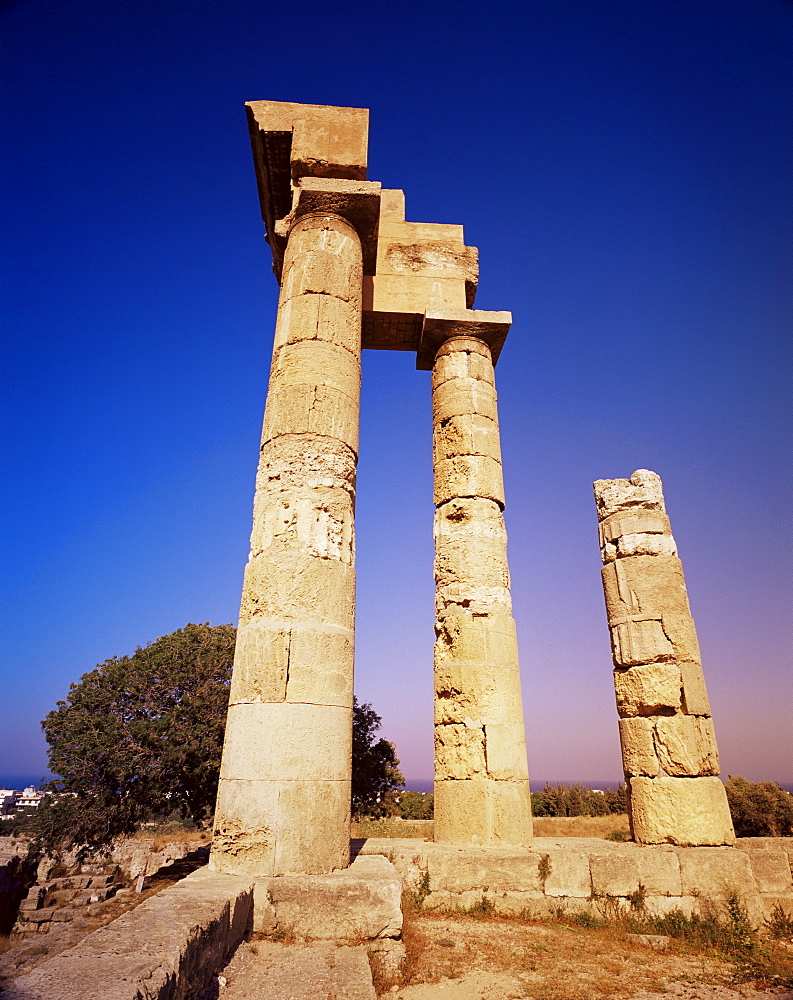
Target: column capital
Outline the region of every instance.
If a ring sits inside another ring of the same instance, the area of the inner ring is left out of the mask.
[[[354,227],[361,241],[363,270],[364,274],[373,274],[376,266],[377,247],[381,186],[380,182],[359,181],[347,179],[304,177],[294,189],[293,207],[289,214],[274,224],[274,235],[285,244],[292,226],[300,219],[309,214],[331,214],[343,218]]]
[[[416,369],[421,370],[432,370],[436,354],[441,345],[451,337],[461,336],[474,337],[483,341],[490,347],[493,364],[496,364],[512,322],[512,314],[507,311],[437,309],[426,313],[423,320],[421,336],[417,352]]]

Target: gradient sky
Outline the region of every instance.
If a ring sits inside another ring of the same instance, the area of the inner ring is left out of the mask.
[[[259,98],[371,108],[369,178],[406,191],[408,220],[464,224],[467,244],[480,247],[479,309],[512,310],[514,323],[497,369],[514,604],[520,643],[531,779],[616,781],[621,767],[591,482],[649,468],[661,474],[698,629],[724,774],[793,782],[793,693],[789,660],[790,533],[788,405],[791,215],[793,6],[780,0],[490,0],[373,0],[369,4],[241,0],[8,0],[0,7],[4,205],[3,351],[4,573],[0,773],[45,773],[47,749],[38,723],[84,671],[191,622],[236,623],[277,297],[261,223],[243,104]],[[433,616],[430,379],[406,353],[365,352],[358,507],[358,616],[356,693],[383,716],[383,735],[396,742],[408,782],[431,777]]]

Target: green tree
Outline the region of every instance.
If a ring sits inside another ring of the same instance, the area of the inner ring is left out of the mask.
[[[49,854],[77,847],[85,854],[135,830],[143,820],[176,811],[200,824],[213,810],[216,797],[236,634],[234,626],[204,624],[187,626],[138,649],[130,656],[111,658],[84,675],[41,723],[49,745],[50,770],[58,776],[49,786],[52,793],[28,820],[26,831]],[[403,784],[393,743],[374,738],[382,720],[370,706],[353,704],[353,810],[381,814],[393,797],[387,794]]]
[[[398,806],[399,815],[403,819],[412,819],[419,820],[432,819],[434,814],[434,797],[432,793],[425,794],[410,790],[400,792]]]
[[[743,837],[760,836],[793,836],[793,796],[780,787],[777,783],[769,781],[751,782],[739,776],[729,776],[725,788],[736,834]]]
[[[236,631],[232,625],[211,626],[191,624],[136,650],[131,656],[112,657],[71,685],[68,695],[41,723],[49,746],[50,771],[60,776],[50,786],[53,791],[75,793],[76,797],[63,797],[34,814],[30,829],[49,849],[77,845],[89,848],[108,843],[114,837],[132,832],[140,822],[154,813],[177,810],[199,823],[213,808],[216,795]]]
[[[399,762],[394,744],[381,738],[375,741],[375,737],[381,726],[381,718],[368,703],[361,704],[354,698],[352,754],[352,811],[354,815],[377,816],[387,814],[392,797],[388,793],[404,785],[404,779],[399,769]]]

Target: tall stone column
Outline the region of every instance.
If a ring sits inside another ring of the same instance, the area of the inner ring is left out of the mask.
[[[612,649],[620,736],[632,831],[635,841],[646,844],[717,845],[734,843],[735,838],[725,790],[719,778],[718,751],[702,669],[695,627],[689,607],[684,576],[666,512],[660,478],[653,472],[638,469],[630,479],[601,480],[594,483],[599,522],[603,582]]]
[[[216,871],[237,874],[323,873],[349,865],[349,840],[354,620],[354,508],[359,416],[362,264],[361,239],[352,224],[333,212],[312,212],[292,221],[286,248],[255,498],[250,554],[245,575],[214,832],[212,864]]]
[[[447,337],[436,352],[432,373],[434,465],[436,617],[435,676],[435,841],[464,845],[529,846],[532,838],[528,773],[515,625],[512,615],[503,516],[504,499],[493,365],[489,346],[482,338],[466,335],[466,323],[450,323],[446,328]]]

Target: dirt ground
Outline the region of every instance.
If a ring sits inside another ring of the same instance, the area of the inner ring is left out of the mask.
[[[666,949],[659,951],[617,929],[594,929],[560,925],[527,924],[491,919],[487,921],[426,915],[411,918],[406,927],[410,982],[399,989],[391,988],[386,994],[401,1000],[567,1000],[737,1000],[769,998],[793,1000],[793,953],[779,946],[779,968],[789,983],[786,988],[756,981],[735,985],[736,964],[697,955],[671,940]]]

